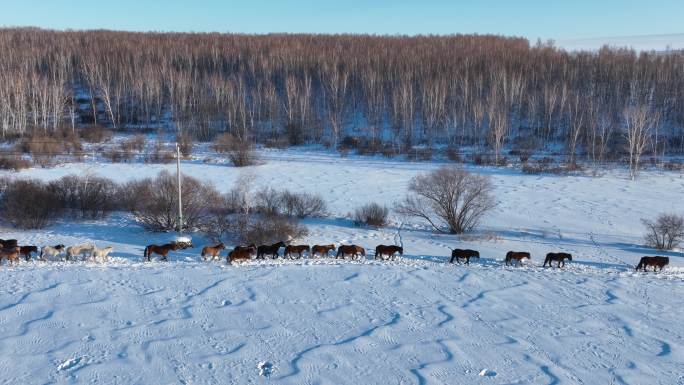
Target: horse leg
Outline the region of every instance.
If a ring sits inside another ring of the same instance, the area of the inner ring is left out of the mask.
[[[470,257],[466,257],[466,263],[464,264],[469,265],[469,261]]]

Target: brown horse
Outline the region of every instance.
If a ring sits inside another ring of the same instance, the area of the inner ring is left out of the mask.
[[[234,262],[241,260],[250,261],[255,249],[254,248],[238,246],[231,251],[228,255],[226,259],[227,264],[231,264]]]
[[[173,242],[169,243],[159,246],[160,245],[149,245],[145,248],[143,258],[144,260],[151,261],[151,255],[154,254],[160,255],[164,261],[168,261],[168,253],[171,251],[175,251],[180,248],[177,243]]]
[[[225,246],[222,242],[214,246],[206,246],[202,249],[201,254],[201,255],[205,261],[208,260],[214,260],[218,257],[220,256],[220,252],[225,249]]]
[[[356,245],[342,245],[337,249],[336,259],[342,257],[343,260],[346,256],[350,256],[354,259],[358,259],[360,255],[365,257],[366,253],[364,248]]]
[[[398,246],[394,245],[378,245],[375,250],[375,254],[374,259],[381,259],[386,260],[383,256],[387,256],[388,259],[395,260],[395,255],[397,252],[401,256],[403,256],[403,247]]]
[[[8,264],[16,262],[19,260],[20,252],[20,248],[18,247],[14,247],[10,248],[4,248],[0,250],[0,262],[3,258],[8,260]]]
[[[645,256],[640,259],[639,265],[638,263],[635,270],[643,269],[643,271],[647,271],[647,267],[653,266],[655,272],[658,267],[661,272],[664,267],[669,264],[669,258],[661,256]]]
[[[513,264],[514,259],[515,260],[517,265],[519,265],[523,259],[528,258],[526,259],[531,259],[531,256],[529,252],[517,252],[509,251],[506,255],[505,261],[505,265]]]
[[[558,252],[560,253],[548,253],[544,261],[543,267],[544,267],[548,264],[549,267],[552,267],[552,261],[558,262],[557,263],[557,267],[562,268],[560,267],[564,267],[566,259],[572,261],[572,255],[568,253]]]
[[[37,246],[21,246],[20,249],[20,254],[24,257],[26,261],[29,261],[32,257],[31,253],[38,253],[38,249]]]
[[[311,256],[314,257],[317,255],[320,255],[324,257],[327,257],[330,251],[334,251],[336,247],[335,247],[334,243],[329,245],[314,245],[311,249]]]
[[[257,259],[262,259],[266,256],[269,256],[274,259],[278,257],[278,252],[280,248],[286,246],[284,242],[281,241],[272,245],[260,245],[257,249]]]
[[[16,239],[8,239],[6,240],[0,239],[0,245],[2,245],[1,248],[5,248],[8,249],[13,248],[18,246],[18,243]]]
[[[454,263],[454,260],[460,264],[460,259],[465,259],[465,265],[469,265],[470,258],[480,258],[480,255],[478,251],[469,249],[453,249],[451,256],[450,263]]]
[[[310,246],[306,245],[289,245],[285,247],[284,254],[284,258],[288,258],[288,257],[292,259],[297,258],[301,258],[304,252],[309,252],[310,254]]]

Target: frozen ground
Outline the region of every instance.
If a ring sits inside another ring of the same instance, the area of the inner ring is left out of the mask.
[[[684,384],[684,261],[679,253],[669,253],[673,265],[660,274],[634,273],[632,265],[642,255],[655,253],[642,247],[642,217],[652,217],[662,211],[683,211],[684,180],[679,173],[646,172],[636,183],[628,180],[622,171],[612,171],[600,178],[581,176],[529,176],[510,169],[472,168],[493,178],[499,205],[478,233],[463,239],[430,233],[422,223],[408,222],[402,234],[407,257],[396,262],[272,261],[235,266],[199,262],[198,249],[176,253],[172,263],[140,264],[143,245],[168,239],[170,235],[146,233],[119,213],[104,221],[62,222],[42,231],[18,232],[5,229],[1,238],[17,238],[24,244],[71,244],[89,239],[101,246],[114,245],[116,259],[107,266],[91,264],[30,263],[0,268],[0,383],[109,383],[172,384],[251,383],[334,384]],[[185,163],[184,172],[213,181],[220,190],[229,190],[242,172],[254,174],[255,186],[268,185],[321,193],[329,203],[331,218],[306,221],[311,234],[301,242],[356,243],[371,249],[378,243],[393,243],[395,228],[372,230],[354,228],[345,217],[355,206],[371,201],[391,203],[403,196],[410,177],[439,165],[390,161],[379,158],[340,158],[320,153],[270,151],[263,154],[265,164],[241,170],[219,164]],[[25,170],[15,177],[55,178],[71,173],[101,174],[120,181],[154,174],[173,165],[99,164],[94,163]],[[451,246],[480,249],[483,258],[468,267],[443,264]],[[563,270],[539,268],[546,251],[571,251],[576,261]],[[504,268],[499,260],[510,249],[531,251],[534,259],[523,268]]]

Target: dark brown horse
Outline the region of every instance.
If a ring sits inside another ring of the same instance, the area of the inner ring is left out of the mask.
[[[311,256],[314,257],[317,255],[320,255],[324,257],[327,257],[330,251],[335,251],[335,247],[334,243],[329,245],[314,245],[311,249]]]
[[[523,259],[528,258],[526,259],[531,259],[531,256],[529,252],[517,252],[509,251],[506,255],[505,261],[505,265],[513,264],[513,261],[516,261],[516,264],[519,265]]]
[[[21,246],[20,249],[20,254],[24,257],[26,261],[29,261],[32,257],[31,253],[38,253],[38,249],[37,246]]]
[[[145,248],[143,258],[144,260],[151,261],[151,255],[154,254],[160,255],[164,261],[168,261],[168,253],[171,251],[175,251],[180,249],[179,245],[174,242],[162,245],[149,245]]]
[[[251,260],[251,258],[254,252],[253,248],[246,247],[242,247],[238,246],[231,251],[228,255],[226,261],[228,264],[232,264],[234,262],[241,261],[247,261]]]
[[[0,245],[2,245],[0,248],[11,249],[18,246],[18,243],[16,239],[8,239],[6,240],[0,239]]]
[[[643,269],[643,271],[647,271],[647,267],[653,266],[655,272],[658,267],[661,272],[664,267],[669,264],[669,258],[661,256],[645,256],[640,259],[639,265],[638,263],[635,270]]]
[[[383,256],[387,256],[388,259],[395,260],[395,255],[397,252],[401,256],[403,256],[403,247],[398,246],[394,245],[378,245],[375,250],[375,254],[374,259],[381,259],[386,260]]]
[[[351,256],[354,259],[358,259],[360,255],[365,257],[366,253],[364,248],[356,245],[341,245],[337,250],[336,259],[342,257],[343,259],[347,256]]]
[[[246,246],[240,246],[242,245],[235,246],[234,250],[247,250],[251,252],[251,253],[255,253],[257,249],[256,245],[255,244],[251,244]]]
[[[20,252],[20,248],[18,247],[13,247],[11,248],[4,248],[0,250],[0,261],[1,263],[2,259],[8,259],[8,264],[16,262],[19,260]]]
[[[552,267],[552,261],[558,262],[557,263],[557,267],[562,268],[560,267],[564,267],[566,259],[572,261],[572,255],[568,253],[558,252],[560,253],[548,253],[544,261],[543,267],[544,267],[548,264],[549,267]]]
[[[272,245],[260,245],[257,249],[257,259],[262,259],[266,257],[264,256],[269,256],[274,259],[278,257],[278,253],[280,248],[286,246],[284,242],[281,241]]]
[[[204,260],[213,260],[220,256],[220,252],[225,249],[225,245],[222,243],[220,243],[214,246],[206,246],[202,249],[201,254]]]
[[[289,245],[285,247],[284,254],[284,258],[289,258],[294,259],[294,257],[301,258],[304,252],[310,252],[310,246],[306,245]]]
[[[454,263],[454,260],[460,264],[460,259],[464,259],[466,265],[469,265],[470,258],[480,258],[480,254],[478,251],[469,249],[453,249],[451,255],[450,263]]]

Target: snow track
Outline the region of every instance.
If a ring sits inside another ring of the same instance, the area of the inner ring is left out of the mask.
[[[479,232],[461,238],[427,231],[425,224],[400,218],[406,256],[393,261],[315,259],[254,261],[236,266],[199,262],[200,247],[209,242],[194,234],[196,248],[172,253],[172,262],[140,263],[145,244],[167,242],[170,234],[149,234],[120,212],[104,220],[75,222],[67,219],[40,231],[2,230],[2,238],[18,238],[22,244],[67,245],[90,241],[101,247],[115,247],[110,264],[30,262],[0,269],[0,384],[258,384],[271,383],[294,384],[684,384],[684,264],[680,253],[668,253],[672,265],[658,274],[633,271],[639,256],[655,253],[641,246],[643,229],[639,219],[665,211],[684,211],[681,201],[684,180],[676,173],[644,172],[637,182],[629,181],[620,171],[608,171],[602,179],[582,176],[527,176],[514,170],[473,167],[471,171],[492,176],[499,204]],[[389,204],[401,198],[411,177],[439,165],[289,151],[265,151],[265,164],[240,170],[215,164],[184,163],[185,172],[216,181],[218,190],[227,191],[242,172],[255,173],[257,186],[274,186],[323,194],[332,216],[304,221],[310,233],[299,244],[356,243],[371,253],[377,244],[393,244],[397,228],[367,229],[353,227],[345,215],[361,204],[373,201]],[[52,179],[71,173],[93,173],[124,181],[154,174],[170,165],[110,164],[69,164],[51,169],[29,169],[14,176]],[[444,263],[454,247],[478,249],[483,257],[467,267]],[[562,269],[540,267],[546,252],[569,251],[575,259]],[[522,267],[504,267],[501,261],[507,250],[530,251],[533,259]]]
[[[574,265],[564,270],[533,267],[512,268],[474,264],[469,267],[410,260],[387,263],[320,260],[312,261],[265,261],[236,266],[180,262],[143,264],[121,261],[108,267],[91,264],[29,264],[3,269],[4,283],[0,296],[1,383],[139,383],[248,384],[267,380],[282,383],[388,384],[522,383],[543,384],[647,383],[676,385],[684,372],[684,327],[681,322],[684,298],[680,295],[684,274],[676,269],[658,275]],[[268,362],[267,377],[257,365]]]

